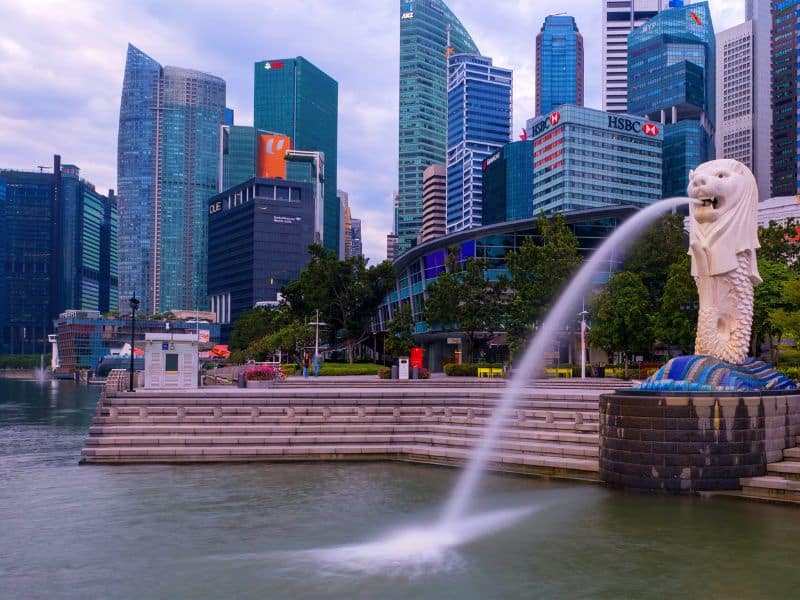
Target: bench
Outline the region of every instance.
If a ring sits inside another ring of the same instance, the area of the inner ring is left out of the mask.
[[[502,368],[496,367],[478,367],[477,372],[479,378],[483,377],[490,378],[500,377],[500,378],[504,377],[504,373]]]

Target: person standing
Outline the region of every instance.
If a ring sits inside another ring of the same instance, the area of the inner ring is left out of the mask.
[[[318,377],[319,375],[321,364],[321,356],[316,352],[312,360],[313,368],[313,373],[314,377]]]
[[[304,352],[303,357],[301,362],[303,373],[303,378],[308,378],[309,374],[310,358],[308,352]]]

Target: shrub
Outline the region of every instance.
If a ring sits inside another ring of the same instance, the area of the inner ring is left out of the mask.
[[[419,378],[422,379],[430,379],[431,374],[429,370],[428,369],[423,367],[419,369]]]
[[[336,363],[326,362],[321,365],[320,375],[331,376],[364,375],[376,375],[382,367],[381,365],[370,363]]]
[[[800,367],[792,366],[794,367],[782,367],[777,370],[782,373],[787,377],[795,381],[800,381]]]
[[[247,368],[244,372],[246,381],[267,381],[276,379],[277,372],[276,367],[266,365],[264,366],[258,366]]]
[[[391,377],[391,369],[385,367],[378,370],[377,374],[380,379],[390,379]]]

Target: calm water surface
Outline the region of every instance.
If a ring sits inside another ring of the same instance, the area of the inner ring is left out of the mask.
[[[0,598],[490,598],[690,597],[727,598],[799,597],[800,569],[796,563],[800,532],[800,509],[715,499],[644,497],[608,491],[599,486],[552,483],[528,478],[488,476],[476,505],[481,511],[530,506],[536,510],[509,529],[460,545],[434,564],[389,564],[377,572],[348,564],[347,546],[370,541],[405,527],[432,523],[455,478],[456,471],[404,463],[192,466],[78,466],[79,452],[93,413],[98,391],[66,382],[41,384],[0,379]],[[339,553],[346,559],[338,562],[319,559]]]

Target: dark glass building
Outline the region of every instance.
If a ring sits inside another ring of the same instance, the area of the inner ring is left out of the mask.
[[[565,15],[551,15],[546,17],[540,33],[536,37],[535,61],[536,65],[535,116],[542,115],[563,104],[584,105],[584,55],[583,40],[573,17]]]
[[[484,225],[533,217],[533,140],[521,140],[507,144],[483,162],[483,221]]]
[[[254,127],[247,126],[227,125],[222,127],[221,138],[221,158],[222,172],[219,182],[219,192],[223,191],[248,180],[256,175],[256,131]]]
[[[207,199],[218,192],[220,132],[226,116],[224,79],[198,71],[161,65],[134,46],[129,44],[120,107],[118,142],[118,201],[120,221],[120,298],[123,303],[135,292],[141,300],[140,311],[151,312],[186,308],[201,309],[207,307],[206,277]]]
[[[255,63],[254,78],[254,128],[290,136],[293,149],[301,151],[315,151],[323,153],[325,164],[324,208],[322,233],[324,246],[342,256],[343,249],[339,248],[340,236],[340,207],[336,197],[337,183],[338,95],[338,82],[303,57],[262,61]]]
[[[442,0],[400,0],[399,133],[398,202],[395,214],[394,233],[397,237],[397,250],[401,254],[416,244],[423,222],[423,172],[428,166],[446,162],[447,146],[447,54],[479,54],[479,50],[462,24]],[[448,27],[450,44],[448,49]]]
[[[635,115],[641,115],[663,124],[664,140],[663,196],[685,195],[688,182],[688,172],[699,164],[715,157],[713,140],[715,119],[716,43],[708,2],[663,10],[628,36],[628,113]]]
[[[314,240],[314,205],[313,186],[308,183],[273,179],[253,178],[211,198],[208,205],[209,223],[208,256],[209,288],[212,309],[217,315],[217,323],[229,324],[260,302],[274,302],[281,287],[295,279],[308,262],[308,247]]]
[[[772,12],[771,57],[772,119],[771,152],[772,161],[771,176],[771,193],[772,197],[796,195],[800,193],[798,182],[798,162],[800,158],[798,131],[798,123],[800,116],[797,107],[800,82],[800,68],[796,49],[800,40],[800,3],[796,0],[773,0],[771,4]]]

